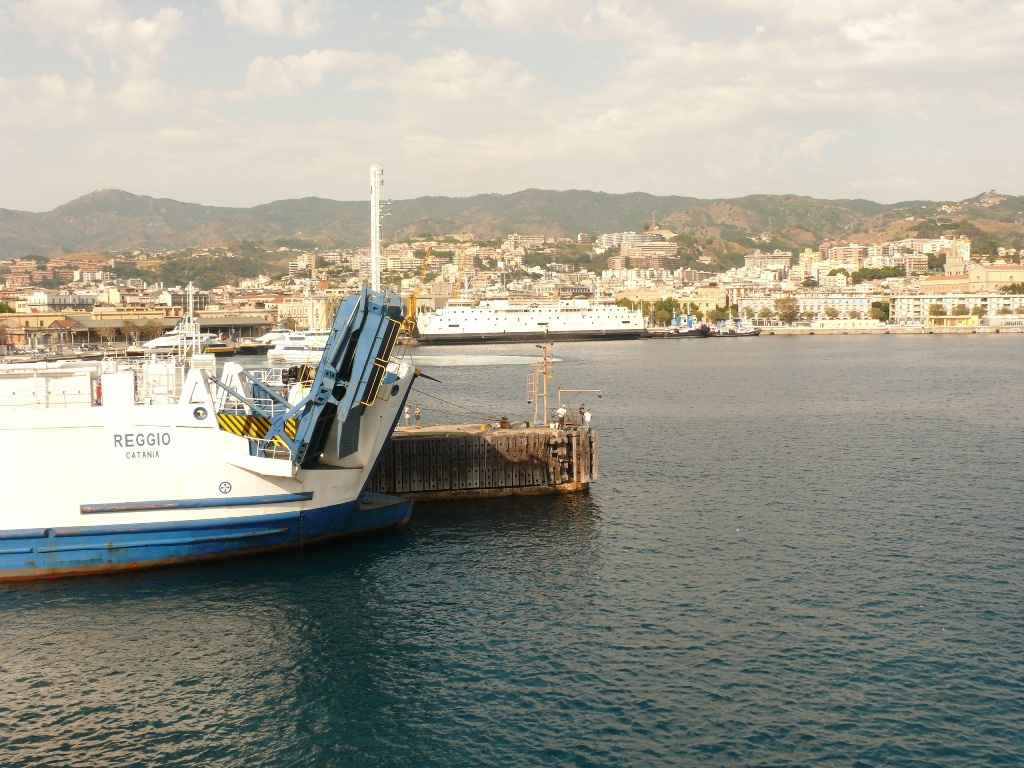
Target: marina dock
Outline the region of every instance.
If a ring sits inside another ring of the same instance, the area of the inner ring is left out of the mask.
[[[538,427],[491,428],[480,424],[397,429],[384,453],[369,486],[369,490],[419,500],[432,500],[578,492],[586,490],[598,474],[598,433],[593,430]]]

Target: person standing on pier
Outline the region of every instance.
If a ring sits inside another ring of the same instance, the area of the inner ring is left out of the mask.
[[[404,407],[405,428],[406,426],[407,430],[410,426],[411,416],[411,408],[407,403]]]
[[[567,407],[564,403],[556,410],[557,424],[559,429],[563,429],[565,425],[565,420],[567,413]]]
[[[578,425],[582,426],[584,422],[584,418],[586,410],[585,403],[581,403],[580,407],[578,409],[579,418]]]
[[[419,405],[417,404],[414,411],[416,424],[416,428],[421,428],[421,410]]]
[[[587,409],[586,413],[583,416],[582,420],[584,428],[588,430],[590,429],[591,424],[593,416],[591,409]]]

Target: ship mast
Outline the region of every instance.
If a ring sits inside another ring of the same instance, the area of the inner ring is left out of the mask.
[[[382,228],[381,219],[382,213],[381,190],[383,183],[383,168],[379,165],[373,165],[370,169],[371,191],[370,207],[371,211],[371,289],[377,293],[381,290],[380,274]]]

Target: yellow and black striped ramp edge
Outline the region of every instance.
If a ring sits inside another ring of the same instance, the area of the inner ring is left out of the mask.
[[[217,413],[218,424],[222,430],[244,437],[265,438],[270,428],[270,420],[265,418],[253,415],[244,415],[224,413]],[[299,419],[292,418],[285,421],[284,428],[285,435],[294,441]],[[283,440],[276,436],[273,442],[287,448]]]

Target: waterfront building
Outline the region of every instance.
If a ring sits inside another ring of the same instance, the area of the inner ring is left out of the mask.
[[[949,292],[972,293],[995,292],[1009,284],[1016,283],[1024,283],[1024,265],[1009,262],[985,263],[971,262],[962,274],[948,274],[928,276],[921,280],[921,291],[928,293],[945,293]]]
[[[970,314],[982,313],[990,324],[998,324],[989,320],[1000,316],[1001,311],[1015,315],[1024,314],[1024,295],[996,293],[942,293],[933,292],[913,295],[894,295],[890,301],[890,321],[896,323],[923,323],[930,315],[932,305],[938,305],[946,316],[954,316],[954,311],[961,305],[965,306]]]
[[[872,296],[867,295],[809,292],[793,294],[798,303],[798,312],[802,315],[810,314],[817,318],[824,318],[826,309],[834,309],[844,318],[850,317],[853,312],[864,318],[870,314]],[[776,299],[783,298],[788,295],[774,293],[769,295],[755,296],[745,296],[738,299],[737,306],[741,314],[748,308],[757,315],[766,308],[774,312]]]

